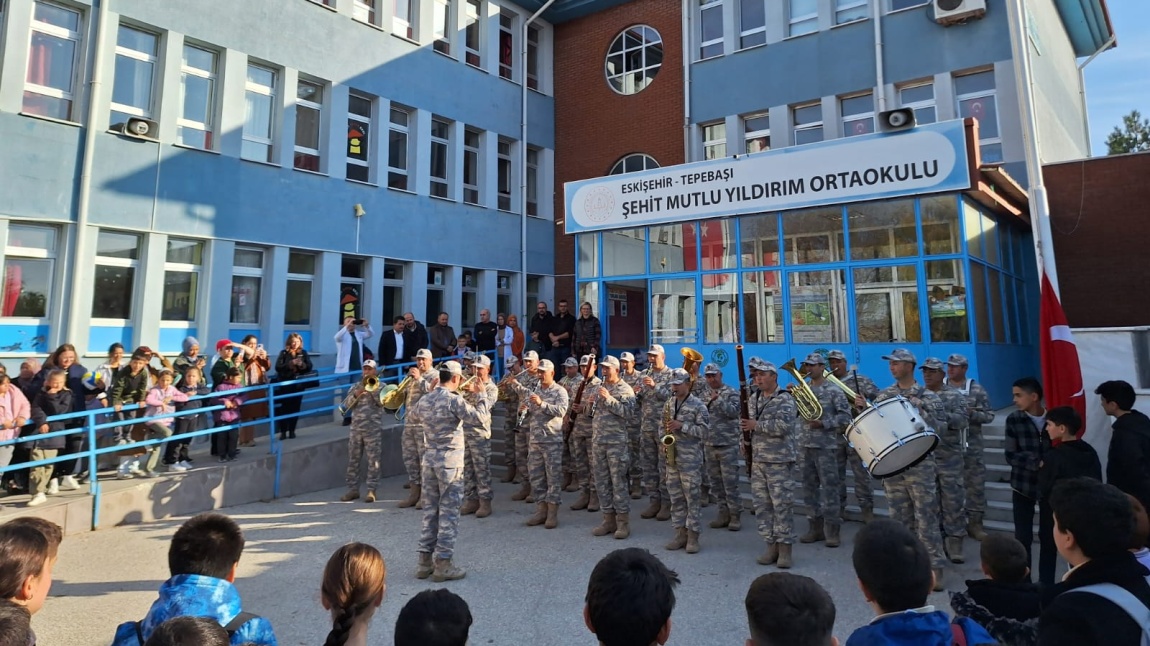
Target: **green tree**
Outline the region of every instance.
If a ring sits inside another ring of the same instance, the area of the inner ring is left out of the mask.
[[[1106,140],[1109,155],[1130,153],[1150,150],[1150,119],[1143,119],[1139,111],[1135,110],[1123,117],[1122,127],[1115,127]]]

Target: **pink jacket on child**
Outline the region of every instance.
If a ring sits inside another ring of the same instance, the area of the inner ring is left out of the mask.
[[[175,412],[174,402],[185,402],[189,399],[187,395],[174,386],[169,386],[165,388],[154,386],[148,391],[145,402],[147,406],[145,416],[150,417]],[[174,424],[174,418],[162,418],[149,421],[170,427]],[[164,402],[170,400],[169,404]]]
[[[7,393],[0,396],[0,423],[6,426],[12,423],[15,419],[20,418],[31,421],[30,403],[26,397],[14,383],[10,383]],[[0,429],[0,441],[12,440],[18,436],[21,429],[19,427],[12,429]]]

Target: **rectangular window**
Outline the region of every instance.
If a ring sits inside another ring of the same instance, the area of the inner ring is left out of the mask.
[[[516,23],[514,14],[500,13],[499,21],[500,25],[499,36],[499,74],[503,79],[514,80],[516,54],[515,45]]]
[[[435,39],[433,46],[436,51],[447,55],[451,53],[452,24],[452,0],[434,0],[433,9],[433,28]]]
[[[788,18],[788,36],[797,36],[812,33],[818,30],[818,0],[787,0]]]
[[[784,238],[784,249],[786,264],[817,264],[835,262],[841,262],[845,256],[843,234],[843,215],[841,207],[824,207],[784,213],[782,219]]]
[[[840,99],[840,104],[844,137],[873,133],[875,129],[874,110],[874,104],[872,94],[867,94]]]
[[[111,116],[111,124],[125,123],[129,117],[151,118],[153,111],[153,87],[157,62],[158,36],[154,34],[120,24],[118,31],[115,52],[115,73],[112,91]]]
[[[465,5],[464,27],[465,41],[465,63],[477,67],[481,67],[481,38],[483,23],[481,19],[482,13],[482,0],[466,0]]]
[[[500,138],[497,144],[498,170],[498,210],[511,211],[513,187],[512,182],[512,174],[513,164],[512,155],[513,145],[511,140]]]
[[[138,235],[102,230],[97,235],[96,268],[93,292],[92,318],[128,320],[132,318],[135,272],[138,267],[140,240]]]
[[[10,224],[8,228],[8,239],[4,254],[4,290],[0,294],[0,316],[11,317],[48,318],[49,306],[52,302],[54,279],[54,263],[56,256],[57,228],[17,224]]]
[[[371,182],[370,153],[369,155],[372,130],[373,99],[359,94],[349,93],[346,179],[364,182]]]
[[[75,75],[78,54],[81,49],[81,15],[79,11],[38,0],[34,5],[27,73],[23,97],[22,110],[27,113],[69,121],[73,119],[73,110]]]
[[[373,25],[377,25],[376,4],[377,0],[354,0],[352,7],[353,13],[353,19]]]
[[[416,35],[419,3],[418,0],[391,0],[394,4],[392,22],[393,33],[410,40],[414,40]]]
[[[526,184],[527,186],[527,202],[526,209],[527,215],[536,216],[538,214],[539,176],[539,164],[540,150],[532,147],[528,147],[527,152]]]
[[[430,194],[437,197],[449,198],[450,192],[449,170],[450,150],[450,141],[451,123],[434,117],[431,124],[431,146],[430,175],[431,179]]]
[[[723,29],[723,0],[699,0],[700,12],[700,59],[708,58],[722,55],[724,38]]]
[[[410,114],[407,110],[391,105],[389,120],[388,168],[388,187],[403,190],[409,190],[409,157],[410,153],[408,124],[410,120]]]
[[[269,163],[273,162],[273,142],[275,117],[278,113],[278,107],[276,103],[276,89],[277,73],[273,70],[258,65],[248,64],[245,88],[245,97],[246,101],[241,158],[250,160]]]
[[[745,272],[741,274],[743,310],[741,323],[745,332],[745,343],[784,343],[783,297],[780,282],[780,271],[763,271],[761,272]]]
[[[990,163],[1003,161],[1002,148],[996,105],[994,73],[992,69],[980,72],[954,77],[955,92],[960,118],[975,117],[979,124],[979,140],[982,162]]]
[[[790,311],[792,326],[792,343],[840,343],[849,341],[847,317],[846,289],[844,271],[797,271],[788,273]]]
[[[770,141],[769,115],[765,113],[743,117],[744,135],[745,142],[744,153],[749,154],[769,150],[771,146]]]
[[[540,32],[537,27],[530,25],[527,31],[527,84],[530,89],[539,90],[539,58]]]
[[[650,281],[651,299],[651,342],[662,343],[697,343],[699,329],[696,320],[696,281],[692,279],[663,279]]]
[[[470,129],[465,129],[464,136],[463,199],[465,203],[478,205],[480,201],[479,181],[480,177],[480,155],[481,133]]]
[[[725,126],[725,122],[718,122],[716,123],[703,125],[703,136],[704,158],[708,160],[725,158],[727,156],[726,149]]]
[[[864,19],[867,17],[868,9],[867,10],[868,0],[835,0],[835,24],[837,25]]]
[[[927,278],[930,313],[930,333],[932,342],[959,342],[964,343],[970,341],[967,307],[967,287],[964,280],[962,260],[931,260],[924,263]]]
[[[914,265],[889,266],[857,268],[853,270],[856,326],[859,343],[922,342],[922,336],[917,273]]]
[[[738,7],[740,27],[740,48],[743,49],[764,44],[766,40],[765,17],[765,3],[761,0],[738,0]]]
[[[181,112],[178,122],[177,135],[179,144],[209,150],[214,148],[213,132],[216,95],[215,88],[217,76],[217,53],[197,46],[184,44],[181,68]]]
[[[237,247],[234,252],[230,323],[258,325],[260,321],[260,301],[264,259],[264,252],[258,249]]]
[[[320,84],[300,79],[297,85],[296,104],[296,126],[294,166],[297,169],[315,172],[320,172],[321,116],[323,97],[323,88]]]
[[[169,238],[167,244],[161,317],[162,321],[191,322],[196,319],[196,305],[198,293],[198,282],[203,255],[203,241]]]
[[[287,280],[287,290],[285,307],[284,324],[288,325],[309,326],[310,322],[312,291],[316,260],[316,256],[312,254],[293,251],[289,255],[289,262]]]
[[[806,106],[797,106],[792,109],[794,134],[794,141],[795,145],[817,142],[823,140],[823,128],[820,102]]]
[[[933,83],[929,83],[914,85],[899,88],[899,102],[901,107],[914,109],[916,122],[921,125],[933,123],[937,120],[935,100],[933,89]]]

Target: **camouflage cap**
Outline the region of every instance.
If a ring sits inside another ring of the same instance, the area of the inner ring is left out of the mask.
[[[579,367],[580,363],[575,357],[568,357],[563,364],[564,367],[575,367],[575,368]]]
[[[677,368],[672,370],[669,382],[672,385],[680,385],[690,381],[690,374],[685,370],[681,368]]]
[[[547,359],[543,359],[539,364],[538,369],[543,372],[554,372],[555,368],[553,362]]]
[[[473,360],[473,364],[478,367],[490,367],[492,362],[490,357],[484,354],[477,354]]]
[[[620,363],[625,361],[633,363],[635,362],[635,357],[633,353],[629,352],[622,352],[619,357]]]
[[[840,350],[830,350],[826,356],[827,360],[839,360],[846,361],[847,359],[846,355]]]
[[[429,349],[425,348],[420,348],[417,352],[415,356],[416,359],[426,358],[427,359],[433,359],[432,355]]]
[[[826,361],[824,357],[819,353],[815,352],[810,354],[801,362],[805,365],[825,365]]]
[[[758,357],[753,357],[748,361],[748,366],[751,371],[771,372],[777,374],[779,373],[775,365]]]
[[[968,359],[963,355],[958,353],[949,355],[949,356],[946,362],[948,365],[959,366],[968,366],[969,364]]]
[[[888,355],[881,356],[882,360],[889,361],[893,361],[908,362],[913,364],[917,364],[917,361],[915,357],[909,350],[902,348],[897,348]]]
[[[648,350],[646,354],[649,355],[656,355],[665,356],[665,350],[663,346],[659,344],[652,344]]]
[[[619,369],[620,365],[618,359],[613,356],[605,356],[599,363],[599,365],[602,365],[614,367],[615,369]]]
[[[524,361],[539,361],[539,356],[537,352],[533,350],[531,350],[524,353],[523,358]]]
[[[721,367],[714,363],[709,363],[705,366],[703,371],[705,375],[722,374]]]
[[[946,368],[941,360],[935,357],[927,357],[921,365],[921,370],[933,370],[942,371]]]
[[[439,369],[442,372],[447,372],[453,375],[463,375],[462,365],[458,362],[453,360],[452,361],[448,361],[441,365]]]

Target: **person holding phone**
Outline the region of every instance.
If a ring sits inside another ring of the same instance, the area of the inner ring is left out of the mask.
[[[350,367],[355,366],[358,373],[364,359],[364,342],[375,334],[367,320],[348,316],[344,318],[343,325],[335,335],[334,338],[337,345],[337,353],[334,373],[339,374],[345,374],[350,372]]]
[[[248,334],[240,343],[246,349],[243,361],[246,386],[256,386],[268,383],[267,373],[270,368],[270,364],[266,350],[255,335]],[[269,412],[267,398],[266,389],[246,392],[245,404],[241,411],[241,422],[253,422],[267,417]],[[243,426],[239,429],[239,447],[255,447],[255,436],[257,428],[255,424]]]

